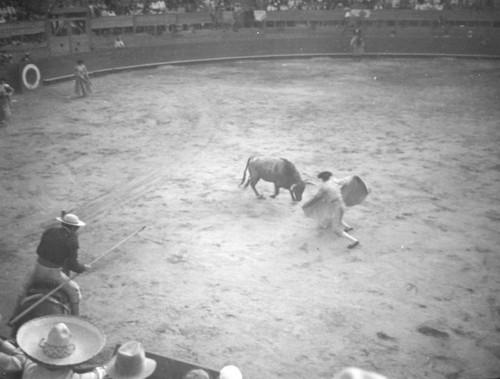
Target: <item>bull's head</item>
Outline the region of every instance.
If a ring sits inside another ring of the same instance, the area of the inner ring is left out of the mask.
[[[293,201],[301,201],[302,199],[303,191],[304,193],[306,183],[302,181],[294,184],[290,187],[290,191],[292,198]]]
[[[313,185],[315,184],[309,181],[301,181],[294,184],[290,187],[290,191],[292,198],[293,201],[300,201],[302,200],[302,196],[306,185],[311,184],[309,185]]]

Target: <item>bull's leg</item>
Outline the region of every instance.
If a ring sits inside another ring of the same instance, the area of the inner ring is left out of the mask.
[[[253,190],[258,198],[264,198],[264,196],[259,193],[256,188],[256,184],[257,184],[259,180],[253,181],[252,179],[251,184],[251,186]]]
[[[279,193],[279,187],[275,182],[274,187],[275,185],[275,191],[273,195],[271,195],[271,198],[275,198]]]

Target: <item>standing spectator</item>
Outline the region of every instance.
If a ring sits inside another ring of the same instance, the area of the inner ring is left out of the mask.
[[[364,54],[364,48],[365,44],[361,29],[357,27],[354,31],[353,37],[351,39],[350,44],[352,51],[353,57],[356,61],[360,59],[362,54]]]
[[[83,60],[78,60],[75,69],[75,92],[77,96],[83,97],[88,96],[88,94],[92,93],[92,84],[90,80],[89,74]]]
[[[11,113],[11,96],[15,90],[6,82],[6,79],[0,76],[0,125],[6,125],[10,119]]]

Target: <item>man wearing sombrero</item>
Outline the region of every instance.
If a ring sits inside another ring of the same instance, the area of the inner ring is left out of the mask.
[[[75,281],[68,279],[69,271],[80,273],[89,270],[92,266],[79,263],[78,258],[79,241],[78,240],[78,229],[86,224],[73,214],[63,212],[61,216],[56,218],[60,223],[60,226],[47,229],[43,234],[37,249],[38,258],[33,271],[28,278],[24,286],[24,290],[27,291],[33,283],[39,282],[51,284],[55,286],[65,283],[62,288],[68,296],[71,308],[72,315],[79,315],[79,305],[81,298],[81,293],[79,285]]]
[[[106,338],[104,333],[98,326],[87,320],[76,316],[60,315],[53,315],[36,318],[27,322],[20,327],[17,333],[16,340],[20,348],[28,358],[24,368],[22,379],[102,379],[105,374],[104,367],[97,367],[93,371],[80,374],[74,373],[73,368],[78,365],[88,361],[99,353],[105,346]]]

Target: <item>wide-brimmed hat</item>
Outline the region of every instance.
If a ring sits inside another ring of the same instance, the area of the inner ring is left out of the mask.
[[[56,221],[57,220],[63,223],[74,226],[84,226],[87,224],[86,223],[80,220],[76,215],[69,213],[67,214],[65,214],[62,218],[60,217],[56,217]]]
[[[224,367],[220,370],[220,374],[219,378],[222,379],[242,379],[242,374],[239,368],[233,365],[228,365]]]
[[[107,375],[114,379],[142,379],[151,375],[155,370],[157,365],[156,361],[145,356],[145,351],[141,343],[135,341],[131,341],[121,345],[116,353],[106,366],[106,371]]]
[[[34,360],[43,363],[53,366],[70,366],[79,364],[88,361],[96,355],[104,348],[106,340],[105,334],[98,326],[87,320],[77,316],[61,315],[42,316],[41,317],[28,321],[19,328],[16,338],[18,344],[25,354]]]

